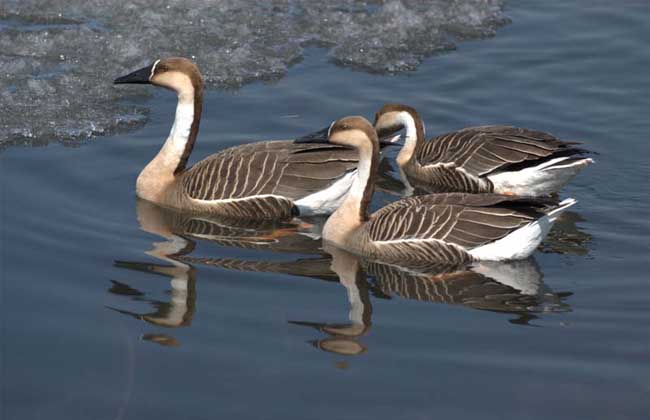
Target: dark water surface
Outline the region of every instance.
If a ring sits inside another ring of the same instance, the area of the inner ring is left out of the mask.
[[[208,91],[200,137],[192,159],[247,141],[300,135],[350,113],[370,116],[385,101],[403,101],[419,109],[431,134],[479,124],[504,123],[546,130],[566,139],[581,139],[602,155],[562,193],[580,201],[533,260],[502,267],[482,267],[498,274],[470,273],[438,277],[362,264],[346,255],[334,255],[338,270],[309,234],[291,234],[296,228],[228,230],[212,221],[190,220],[135,201],[134,179],[166,138],[175,106],[175,96],[156,91],[149,124],[135,133],[97,139],[80,147],[9,148],[0,155],[2,286],[2,419],[294,418],[299,419],[425,418],[536,418],[643,419],[650,410],[650,367],[649,198],[650,76],[650,6],[643,1],[585,1],[511,2],[507,14],[513,21],[493,39],[464,43],[454,52],[431,58],[414,73],[390,77],[366,74],[332,66],[320,50],[314,50],[275,85],[253,84],[233,93]],[[382,192],[376,206],[393,198]]]

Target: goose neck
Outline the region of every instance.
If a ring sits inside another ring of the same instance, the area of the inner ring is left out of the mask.
[[[416,160],[416,150],[423,145],[425,133],[423,123],[419,116],[406,111],[399,112],[399,122],[404,126],[405,132],[405,142],[396,159],[399,166],[402,167]]]
[[[202,109],[202,91],[201,86],[187,88],[178,92],[178,99],[173,126],[167,139],[158,153],[139,175],[136,185],[136,189],[138,196],[157,203],[163,201],[169,185],[173,183],[177,175],[185,169],[196,140],[198,133]]]
[[[378,146],[375,143],[369,142],[359,148],[359,162],[356,176],[346,198],[342,204],[329,218],[324,228],[323,237],[326,241],[341,245],[346,244],[349,239],[353,237],[353,232],[368,220],[368,209],[374,190],[375,179],[379,158]]]

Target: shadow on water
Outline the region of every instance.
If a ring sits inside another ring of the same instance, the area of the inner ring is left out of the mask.
[[[154,310],[143,313],[112,307],[107,308],[166,329],[165,333],[146,333],[141,339],[168,346],[177,346],[181,343],[169,333],[170,329],[190,326],[196,310],[196,264],[240,271],[277,273],[339,283],[345,287],[349,304],[348,322],[343,324],[295,320],[288,323],[314,328],[328,336],[308,342],[316,348],[343,355],[365,354],[367,347],[359,341],[372,328],[372,299],[406,299],[424,302],[460,305],[473,309],[512,314],[511,324],[527,325],[542,314],[570,311],[565,299],[571,292],[555,292],[543,283],[541,270],[533,258],[507,263],[480,262],[465,266],[430,264],[414,268],[393,266],[365,260],[333,247],[322,248],[320,235],[323,219],[282,223],[255,222],[239,223],[218,218],[190,215],[160,207],[140,199],[136,204],[137,216],[142,230],[163,237],[164,241],[152,243],[152,249],[144,252],[161,262],[114,261],[115,267],[163,276],[170,279],[171,292],[165,301],[154,299],[123,281],[113,280],[109,292],[135,301],[148,303]],[[215,243],[223,247],[261,251],[256,258],[192,256],[199,242]],[[559,233],[556,239],[561,246],[563,234]]]

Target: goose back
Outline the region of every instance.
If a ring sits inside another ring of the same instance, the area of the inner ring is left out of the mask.
[[[469,250],[498,240],[543,216],[544,201],[516,198],[494,194],[473,194],[453,193],[451,194],[436,194],[406,198],[390,204],[374,213],[359,232],[360,238],[366,238],[364,252],[378,257],[387,262],[405,263],[425,260],[432,261],[446,261],[452,263],[462,263],[472,260]]]
[[[323,144],[297,144],[291,141],[267,141],[228,148],[199,162],[182,175],[181,183],[183,191],[189,198],[207,201],[233,199],[267,195],[276,195],[295,200],[328,187],[347,172],[354,169],[359,161],[354,150]]]
[[[478,177],[487,175],[496,171],[509,170],[515,170],[517,164],[525,164],[529,166],[541,163],[546,159],[564,156],[582,155],[588,151],[577,147],[577,143],[562,141],[547,133],[528,129],[506,126],[483,126],[469,128],[441,135],[422,143],[416,153],[416,157],[422,166],[441,164],[452,164],[456,168],[460,168],[468,174]]]

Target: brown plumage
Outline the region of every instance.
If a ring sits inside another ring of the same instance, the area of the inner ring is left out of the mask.
[[[461,168],[474,177],[483,177],[498,170],[514,170],[518,167],[534,166],[551,157],[556,157],[580,155],[588,152],[584,149],[577,147],[577,143],[562,141],[547,133],[528,129],[506,126],[482,126],[462,129],[458,131],[440,135],[423,142],[416,152],[418,161],[424,166],[433,165],[439,163],[452,163],[455,168]]]
[[[348,171],[354,170],[358,162],[357,153],[350,149],[319,144],[297,144],[292,141],[273,141],[252,143],[227,149],[206,158],[196,164],[181,176],[183,189],[192,199],[209,200],[230,199],[264,195],[282,196],[290,200],[296,200],[326,188]]]
[[[347,148],[322,144],[298,144],[291,141],[262,142],[233,147],[208,157],[187,169],[187,163],[198,134],[202,109],[203,81],[199,70],[190,60],[183,58],[167,58],[115,80],[115,84],[128,83],[144,83],[164,87],[173,91],[179,96],[174,124],[168,138],[158,154],[139,175],[136,185],[136,192],[139,197],[161,205],[203,214],[213,214],[244,219],[264,219],[268,220],[289,219],[298,214],[327,214],[339,204],[351,183],[352,177],[347,175],[357,167],[356,154]],[[316,198],[309,196],[319,194]]]
[[[378,153],[377,134],[361,128],[369,126],[368,122],[360,117],[348,117],[343,119],[341,125],[346,129],[332,130],[329,139],[331,143],[354,147],[359,150],[359,168],[357,177],[346,199],[341,206],[328,220],[323,231],[323,240],[351,252],[384,262],[397,264],[427,262],[462,263],[480,259],[497,260],[520,259],[531,255],[548,231],[558,214],[576,202],[570,199],[558,204],[543,200],[492,194],[475,195],[462,193],[438,194],[406,198],[390,204],[378,210],[367,219],[362,217],[367,210],[368,202],[366,193],[374,180],[371,163]],[[510,237],[517,232],[517,237]]]
[[[315,227],[297,221],[281,222],[258,219],[246,219],[209,215],[197,215],[172,209],[165,208],[144,200],[138,199],[136,203],[138,218],[142,229],[166,237],[173,235],[184,238],[189,246],[194,244],[196,240],[207,241],[223,246],[264,251],[309,254],[322,254],[321,242],[318,238],[314,238],[319,231],[312,232]],[[190,253],[192,249],[183,250],[182,256]]]
[[[376,114],[375,127],[381,135],[396,132],[412,122],[415,132],[410,134],[402,151],[398,157],[398,164],[411,185],[430,192],[467,192],[474,193],[491,192],[527,195],[545,195],[557,192],[566,183],[583,167],[593,161],[582,156],[588,151],[579,147],[578,143],[562,141],[548,133],[528,129],[497,125],[466,128],[461,130],[440,135],[425,141],[423,123],[418,113],[412,107],[398,104],[387,104]],[[517,184],[514,180],[503,180],[494,176],[505,172],[512,174],[513,178],[521,177]],[[539,168],[537,174],[529,171],[535,168]],[[405,121],[409,115],[411,121]]]
[[[451,193],[418,196],[406,198],[390,204],[375,212],[359,234],[369,238],[367,252],[371,255],[375,255],[383,261],[398,263],[416,263],[420,261],[438,261],[461,262],[473,260],[466,251],[498,240],[543,216],[543,204],[530,200],[520,200],[512,197],[489,194],[475,194]]]

